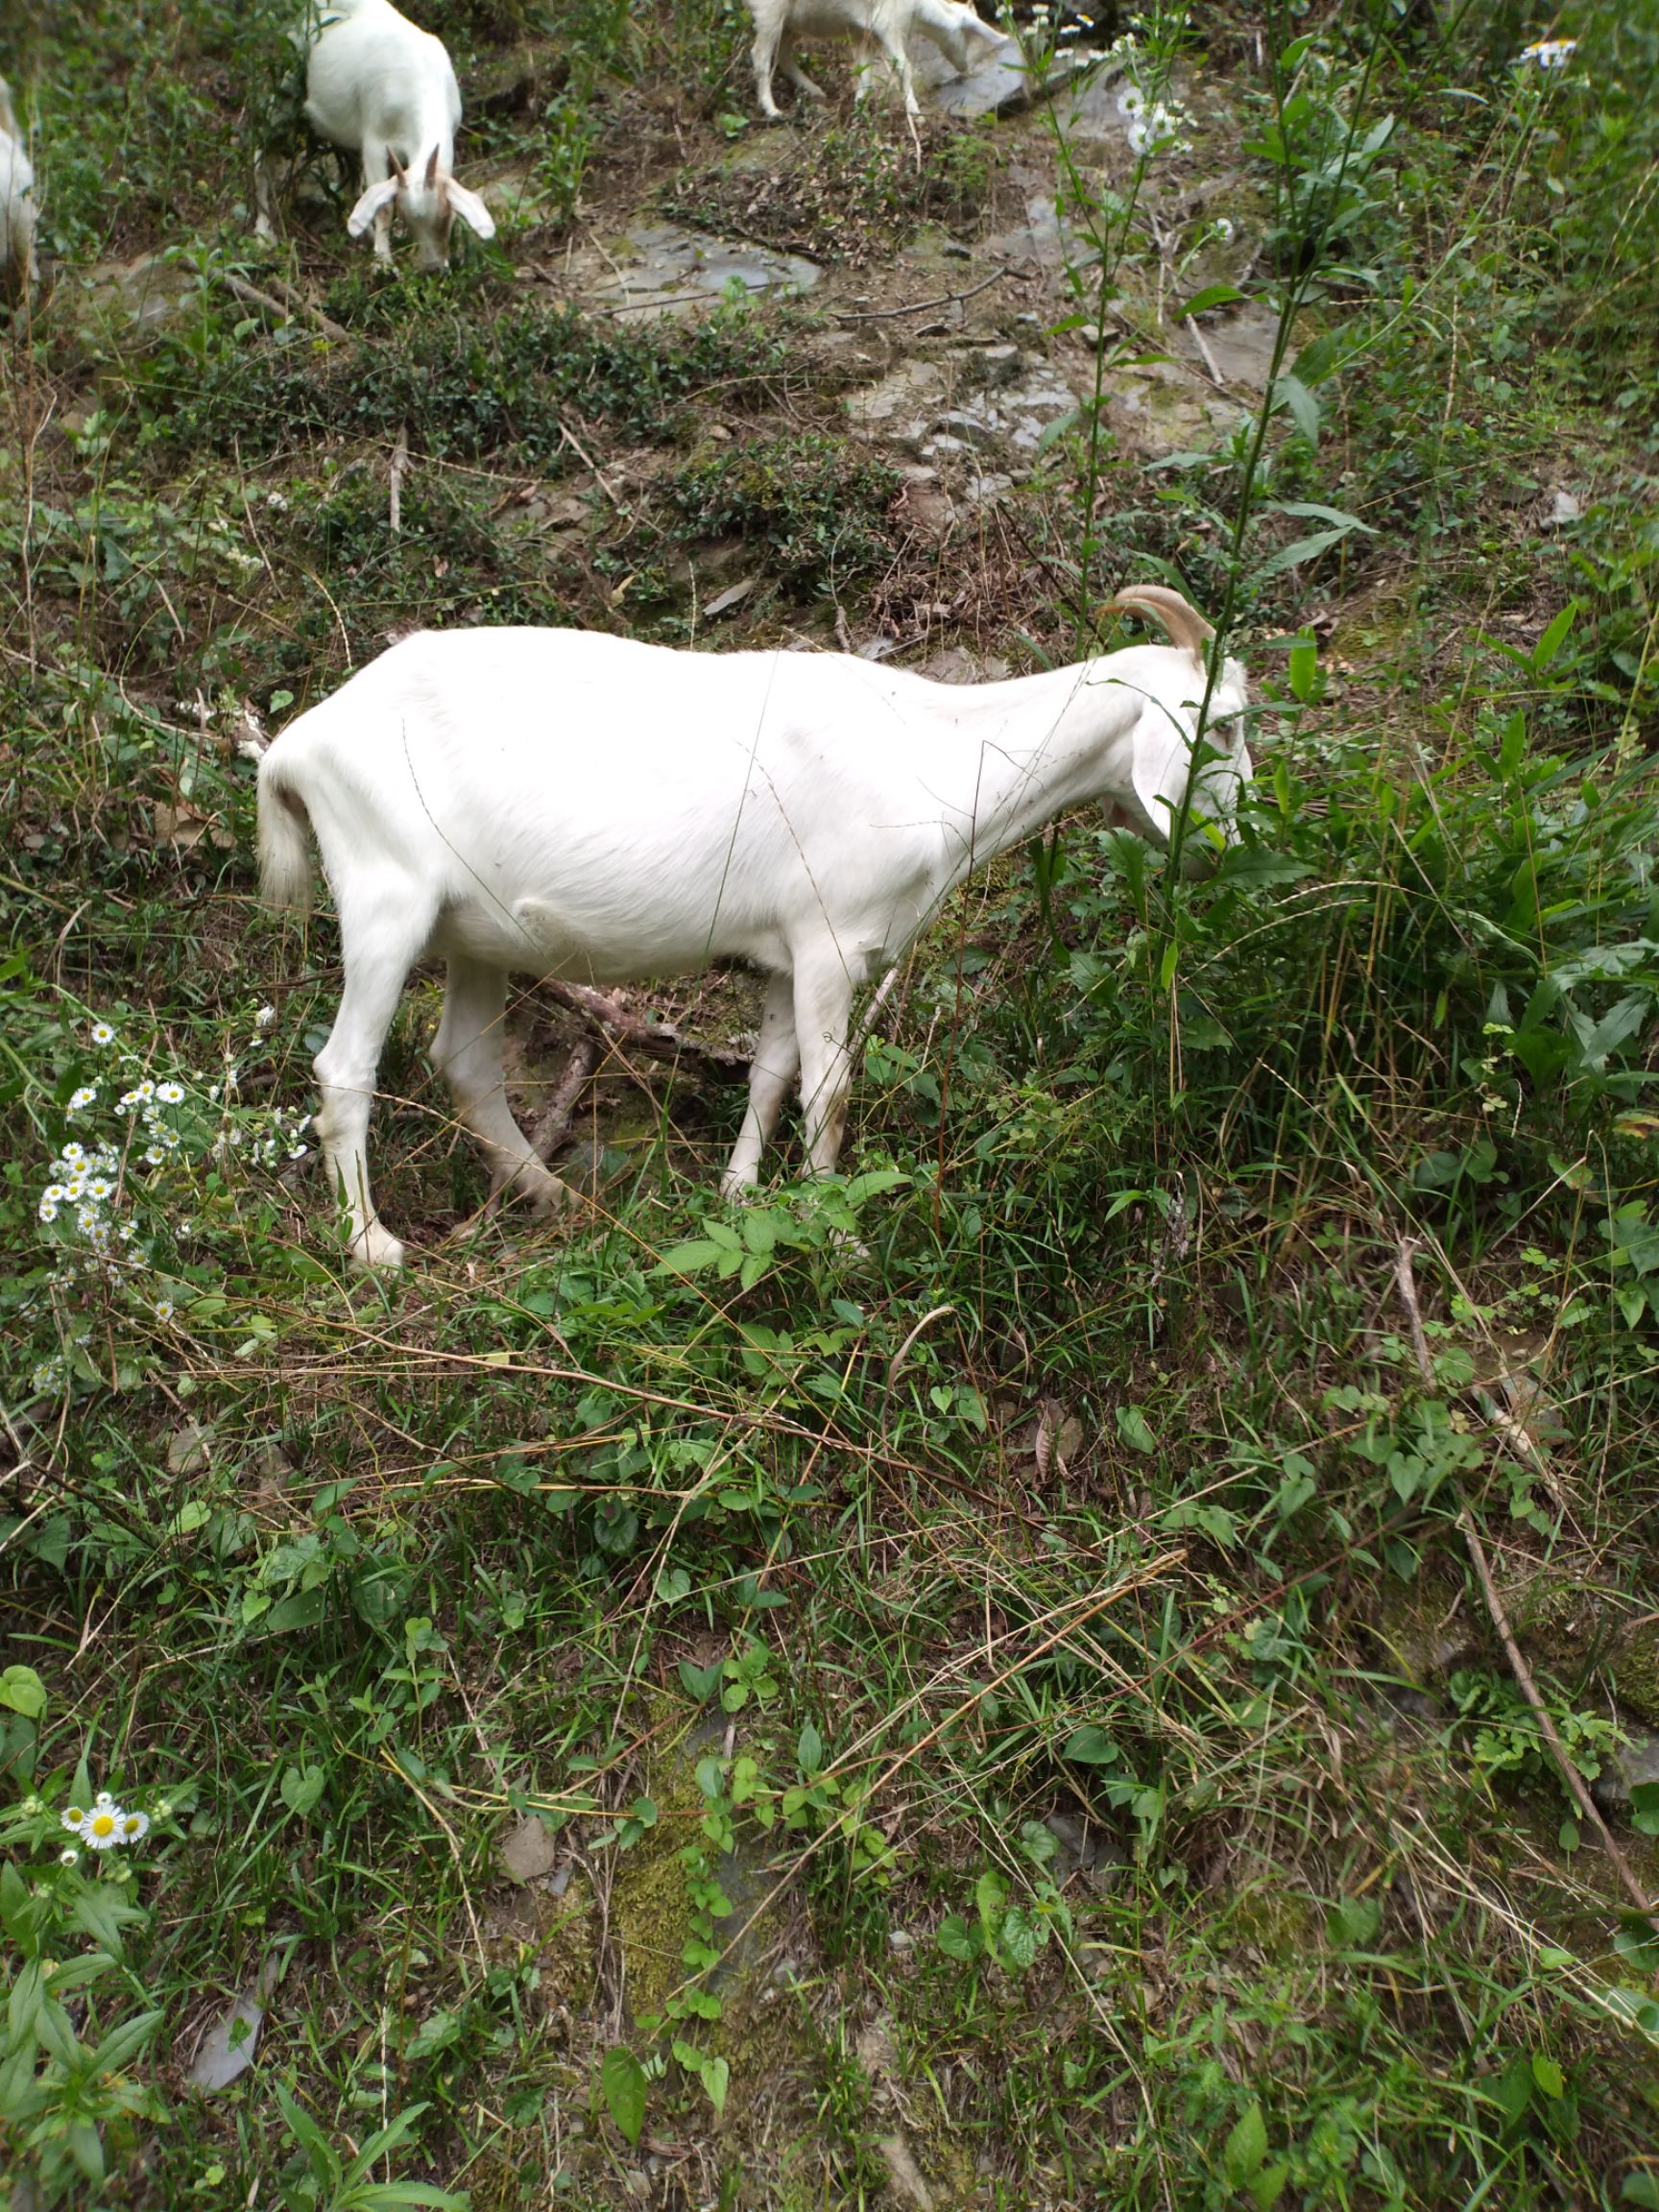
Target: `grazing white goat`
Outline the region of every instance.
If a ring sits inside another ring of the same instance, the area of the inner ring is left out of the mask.
[[[960,0],[747,0],[756,28],[752,58],[760,110],[768,120],[781,119],[773,96],[772,80],[775,65],[804,96],[823,100],[823,90],[802,71],[793,52],[797,38],[851,36],[863,60],[855,97],[862,99],[870,78],[868,65],[883,58],[899,83],[907,115],[920,113],[906,44],[914,32],[929,37],[961,75],[970,65],[970,41],[975,36],[996,45],[1002,36]]]
[[[10,85],[0,77],[0,287],[11,293],[24,293],[37,276],[34,239],[37,210],[33,197],[34,176],[12,105]]]
[[[288,727],[262,756],[258,776],[258,841],[264,897],[276,908],[303,908],[311,890],[310,827],[339,910],[346,985],[335,1025],[314,1064],[323,1095],[316,1122],[330,1186],[349,1210],[352,1260],[363,1267],[399,1264],[403,1249],[376,1218],[364,1148],[380,1051],[410,969],[429,950],[447,959],[446,998],[432,1054],[493,1175],[544,1209],[568,1196],[517,1127],[502,1092],[502,1025],[509,971],[601,985],[687,973],[733,956],[770,974],[745,1120],[723,1179],[729,1193],[750,1187],[798,1070],[813,1172],[834,1171],[852,1074],[847,1041],[854,990],[902,950],[969,873],[1073,805],[1104,798],[1162,844],[1191,781],[1193,806],[1226,841],[1251,760],[1237,733],[1195,734],[1207,686],[1211,729],[1245,708],[1244,675],[1233,660],[1206,676],[1207,622],[1174,590],[1142,585],[1112,603],[1153,613],[1173,638],[1015,680],[957,687],[851,656],[758,652],[705,655],[579,630],[487,627],[409,637]]]
[[[361,156],[365,190],[348,217],[348,232],[356,238],[373,224],[375,259],[390,266],[393,209],[400,213],[416,239],[419,268],[429,271],[446,267],[453,217],[459,216],[483,239],[493,237],[495,225],[483,201],[452,177],[453,142],[463,108],[452,64],[441,40],[413,24],[386,0],[312,0],[306,21],[293,36],[307,57],[305,116],[320,135]]]

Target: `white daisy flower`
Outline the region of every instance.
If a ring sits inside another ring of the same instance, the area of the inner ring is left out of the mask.
[[[1541,70],[1552,70],[1565,67],[1576,48],[1577,41],[1574,39],[1553,39],[1534,42],[1522,50],[1515,66],[1534,61]]]
[[[1236,227],[1232,219],[1224,215],[1216,218],[1214,227],[1216,237],[1223,244],[1231,243],[1236,233]]]
[[[61,1850],[60,1857],[60,1863],[66,1867],[74,1867],[79,1863],[80,1854],[79,1850],[72,1845]]]
[[[80,1833],[83,1841],[94,1850],[105,1851],[114,1846],[121,1839],[122,1809],[110,1802],[106,1804],[101,1798],[83,1824]]]
[[[307,1144],[301,1143],[287,1150],[287,1158],[291,1161],[298,1161],[307,1156],[310,1148]]]
[[[83,1204],[79,1209],[77,1214],[77,1226],[83,1234],[90,1236],[96,1232],[101,1225],[98,1214],[94,1207]]]
[[[70,1804],[60,1815],[60,1823],[63,1828],[73,1833],[78,1833],[88,1815],[87,1809],[78,1804]]]
[[[175,1315],[176,1308],[173,1302],[163,1298],[156,1304],[155,1312],[157,1319],[163,1323],[170,1322]]]
[[[156,1096],[156,1086],[152,1080],[144,1079],[135,1088],[132,1094],[137,1101],[146,1102]]]
[[[1127,143],[1131,152],[1138,156],[1145,155],[1151,147],[1152,141],[1151,133],[1144,122],[1137,121],[1131,124],[1126,133]]]
[[[276,1008],[272,1004],[260,1006],[255,1017],[255,1027],[262,1032],[269,1030],[274,1024],[276,1019]]]
[[[152,1144],[142,1154],[142,1164],[153,1166],[162,1165],[166,1156],[165,1151],[158,1145]]]
[[[67,1110],[71,1115],[80,1112],[96,1101],[97,1092],[95,1086],[82,1086],[73,1093],[69,1101]]]
[[[105,1791],[97,1793],[94,1802],[94,1810],[107,1810],[114,1806],[115,1801],[111,1792]]]
[[[114,1042],[116,1033],[113,1027],[106,1021],[100,1020],[93,1022],[90,1032],[91,1042],[97,1046],[107,1046]]]
[[[1117,108],[1119,114],[1128,119],[1133,120],[1141,115],[1145,106],[1144,96],[1135,85],[1126,84],[1119,92],[1117,101]]]
[[[84,1147],[79,1142],[73,1141],[63,1145],[60,1156],[61,1160],[74,1166],[80,1165],[85,1158]]]
[[[112,1196],[115,1187],[107,1175],[95,1175],[86,1183],[86,1193],[89,1200],[99,1204],[106,1202]]]
[[[123,1813],[119,1817],[120,1841],[132,1843],[141,1840],[148,1832],[151,1824],[149,1815],[140,1811]]]
[[[184,1096],[183,1087],[176,1081],[169,1080],[156,1086],[156,1098],[163,1103],[174,1104],[181,1102]]]
[[[51,1360],[38,1362],[32,1373],[31,1383],[33,1393],[42,1393],[54,1387],[59,1380],[59,1362]]]

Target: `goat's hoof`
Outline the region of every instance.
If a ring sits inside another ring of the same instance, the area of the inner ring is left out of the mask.
[[[405,1261],[405,1248],[402,1242],[392,1236],[376,1223],[367,1228],[354,1239],[350,1249],[350,1263],[354,1271],[361,1273],[401,1269]]]

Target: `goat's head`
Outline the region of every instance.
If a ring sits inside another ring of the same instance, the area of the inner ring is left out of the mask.
[[[418,269],[428,272],[446,268],[452,221],[458,216],[483,240],[494,236],[494,222],[481,197],[459,183],[441,163],[439,148],[433,146],[423,170],[405,169],[391,156],[393,175],[366,190],[348,218],[349,234],[360,237],[381,211],[395,204],[416,240]]]
[[[1147,691],[1132,737],[1131,777],[1133,799],[1125,792],[1119,805],[1134,828],[1165,846],[1171,841],[1175,812],[1186,793],[1192,822],[1211,826],[1227,845],[1238,842],[1237,812],[1239,796],[1253,776],[1253,764],[1238,719],[1247,707],[1247,685],[1242,664],[1229,658],[1212,666],[1213,626],[1176,590],[1149,584],[1127,587],[1107,603],[1111,609],[1149,613],[1164,629],[1190,669],[1190,681],[1165,694]],[[1214,836],[1201,828],[1184,846],[1184,873],[1202,874],[1214,861]]]

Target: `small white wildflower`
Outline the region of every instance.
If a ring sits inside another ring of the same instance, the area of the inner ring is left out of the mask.
[[[134,1237],[136,1232],[133,1223],[122,1223],[119,1230],[119,1236],[123,1241],[131,1241]]]
[[[1138,156],[1145,156],[1152,144],[1152,135],[1144,122],[1137,121],[1131,124],[1126,133],[1127,143],[1131,152]]]
[[[90,1032],[91,1042],[98,1046],[107,1046],[114,1043],[116,1034],[114,1028],[106,1021],[100,1020],[93,1022]]]
[[[259,1008],[254,1019],[254,1026],[261,1032],[267,1031],[275,1024],[276,1018],[276,1009],[274,1004],[266,1004]]]
[[[153,1166],[161,1165],[166,1157],[165,1151],[158,1145],[153,1144],[144,1151],[141,1164]]]
[[[63,1202],[68,1195],[63,1185],[56,1182],[48,1185],[42,1191],[39,1203],[44,1214],[44,1209],[50,1207],[55,1211],[58,1205]]]
[[[60,1823],[64,1829],[78,1833],[87,1816],[87,1809],[77,1804],[72,1804],[65,1809],[60,1816]]]
[[[122,1809],[110,1802],[106,1804],[101,1800],[81,1826],[81,1839],[91,1848],[98,1851],[108,1850],[120,1840],[120,1827],[123,1816]]]
[[[77,1212],[77,1225],[83,1235],[93,1236],[101,1226],[100,1216],[94,1207],[83,1204]]]
[[[239,1070],[235,1065],[228,1065],[225,1071],[225,1082],[227,1089],[235,1088],[238,1083]]]
[[[1216,219],[1214,227],[1216,238],[1223,244],[1231,243],[1236,233],[1236,227],[1232,219],[1223,215]]]
[[[183,1099],[184,1094],[182,1086],[173,1079],[156,1085],[156,1096],[160,1102],[171,1104],[180,1103]]]
[[[1117,101],[1118,111],[1121,116],[1131,120],[1138,118],[1143,110],[1146,104],[1143,94],[1133,84],[1126,84],[1119,92]]]
[[[166,1150],[171,1151],[179,1148],[181,1141],[178,1133],[174,1129],[164,1127],[157,1132],[161,1143]]]
[[[79,1863],[80,1854],[78,1849],[73,1846],[67,1846],[61,1851],[60,1857],[60,1863],[66,1867],[74,1867]]]
[[[73,1166],[84,1162],[85,1158],[84,1147],[77,1142],[70,1142],[63,1146],[60,1156],[61,1160]]]
[[[289,1161],[298,1161],[307,1156],[310,1150],[309,1146],[301,1142],[290,1148],[286,1155]]]
[[[71,1114],[79,1113],[96,1101],[97,1091],[95,1086],[82,1086],[73,1093],[68,1103],[67,1111]]]
[[[120,1840],[124,1842],[133,1842],[141,1840],[148,1832],[151,1824],[149,1815],[139,1811],[123,1813],[119,1818]]]
[[[111,1792],[108,1791],[104,1791],[97,1793],[94,1800],[94,1810],[108,1810],[114,1806],[115,1801]]]
[[[155,1312],[157,1319],[163,1323],[169,1323],[175,1315],[176,1308],[172,1300],[162,1299],[156,1303]]]
[[[139,1083],[132,1094],[135,1099],[146,1102],[156,1096],[156,1086],[152,1080],[146,1078]]]
[[[86,1193],[89,1200],[99,1204],[107,1202],[113,1194],[115,1187],[112,1181],[106,1175],[95,1175],[86,1183]]]
[[[69,1178],[61,1188],[61,1194],[64,1200],[74,1203],[81,1201],[84,1195],[86,1185],[86,1179],[84,1174],[77,1172]]]
[[[1519,66],[1531,61],[1544,71],[1564,68],[1575,50],[1577,41],[1574,39],[1552,39],[1534,42],[1523,49],[1514,65]]]

